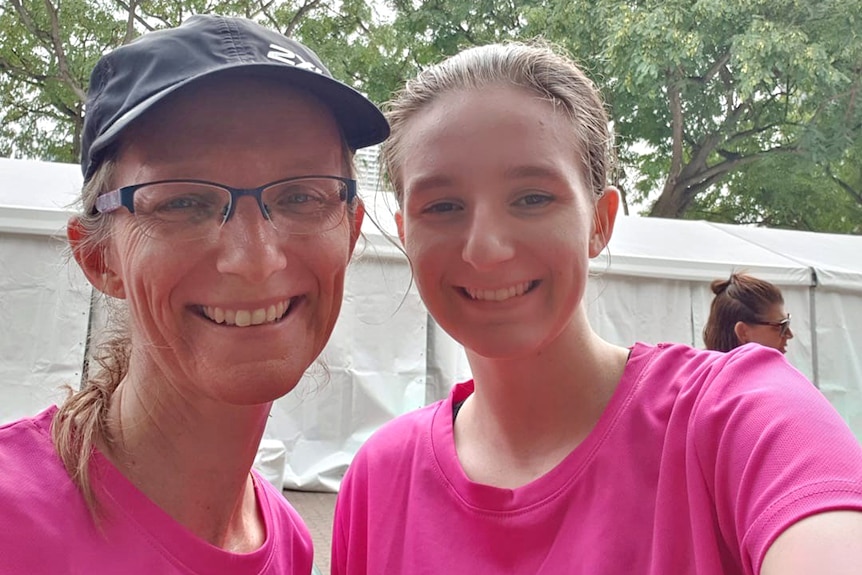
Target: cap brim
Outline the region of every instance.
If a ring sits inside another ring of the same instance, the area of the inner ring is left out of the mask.
[[[241,63],[222,67],[191,77],[158,92],[140,102],[112,123],[90,146],[89,163],[86,176],[91,176],[93,169],[93,159],[98,157],[100,151],[112,144],[125,129],[155,105],[176,92],[202,79],[237,71],[261,73],[267,77],[283,80],[285,86],[312,93],[331,109],[348,145],[354,150],[380,143],[389,136],[389,125],[381,111],[371,101],[354,89],[330,77],[305,69],[277,64],[258,63],[248,64]]]

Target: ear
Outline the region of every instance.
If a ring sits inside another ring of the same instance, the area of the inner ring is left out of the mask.
[[[353,254],[355,246],[361,233],[361,229],[365,214],[364,203],[360,200],[357,199],[353,217],[350,242],[350,254]]]
[[[742,345],[750,341],[749,336],[749,326],[745,323],[739,320],[734,326],[734,333],[738,342]]]
[[[401,242],[403,247],[405,243],[404,224],[403,215],[400,209],[394,213],[396,224],[399,238]]]
[[[592,235],[589,244],[589,256],[593,258],[597,257],[607,245],[612,235],[616,217],[620,202],[620,196],[618,190],[613,187],[609,187],[604,190],[602,195],[596,202],[594,208]]]
[[[120,299],[125,299],[125,294],[122,279],[106,261],[105,246],[100,244],[96,245],[89,243],[90,234],[81,223],[78,217],[74,216],[67,222],[67,236],[74,258],[90,283],[97,289],[107,295]]]

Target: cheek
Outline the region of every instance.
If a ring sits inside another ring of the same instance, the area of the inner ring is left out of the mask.
[[[350,261],[349,236],[346,232],[332,237],[323,237],[307,246],[302,251],[302,257],[307,267],[315,277],[322,297],[331,299],[336,312],[341,305],[347,268]]]
[[[404,246],[415,279],[420,289],[425,282],[425,277],[436,275],[441,265],[441,261],[446,261],[453,265],[460,261],[461,256],[455,242],[444,243],[442,233],[431,237],[432,241],[428,241],[419,234],[415,234],[407,237]]]

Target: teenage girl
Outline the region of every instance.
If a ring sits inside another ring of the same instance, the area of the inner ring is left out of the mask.
[[[472,48],[425,71],[409,83],[388,109],[393,137],[385,144],[384,159],[398,198],[397,226],[422,298],[438,324],[465,347],[474,380],[454,386],[448,398],[389,422],[362,447],[343,481],[334,523],[332,566],[334,575],[507,574],[857,574],[862,563],[862,450],[844,422],[813,385],[771,349],[748,345],[724,354],[674,344],[619,347],[599,338],[588,323],[584,300],[589,260],[603,251],[612,233],[620,196],[607,184],[611,143],[606,114],[596,88],[572,62],[546,47],[509,44]]]

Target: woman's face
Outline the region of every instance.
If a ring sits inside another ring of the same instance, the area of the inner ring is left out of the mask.
[[[435,321],[470,351],[486,357],[513,357],[537,353],[573,321],[585,291],[589,258],[598,255],[609,236],[616,205],[615,191],[596,203],[585,183],[570,119],[548,102],[522,89],[496,85],[492,90],[447,92],[408,122],[403,140],[404,157],[399,174],[403,187],[403,209],[397,216],[399,233],[413,267],[418,289]],[[603,218],[604,234],[597,229],[596,218]]]
[[[114,219],[106,257],[105,292],[126,299],[131,319],[132,353],[129,377],[160,378],[181,394],[196,394],[236,405],[268,402],[290,391],[326,344],[340,311],[345,273],[361,221],[361,208],[355,220],[349,214],[332,230],[316,235],[290,235],[271,226],[252,197],[241,197],[232,216],[212,238],[177,243],[154,237],[139,218],[123,209],[108,215]],[[341,137],[332,113],[313,98],[250,77],[241,81],[222,80],[205,88],[189,88],[147,115],[125,136],[113,182],[116,187],[167,179],[202,179],[241,188],[251,188],[284,178],[309,175],[347,176]]]
[[[744,328],[736,333],[742,344],[751,342],[776,349],[782,353],[786,353],[787,342],[794,337],[788,321],[785,328],[780,325],[782,321],[789,318],[782,304],[776,303],[768,308],[762,319],[763,323],[745,323]]]

